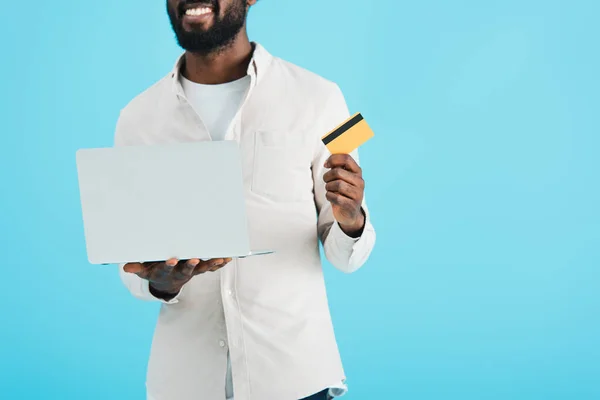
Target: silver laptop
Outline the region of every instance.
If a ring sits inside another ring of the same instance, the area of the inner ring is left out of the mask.
[[[131,262],[163,261],[174,257],[180,259],[240,258],[256,255],[273,253],[271,250],[254,250],[250,248],[244,193],[240,148],[236,141],[201,142],[143,146],[133,146],[79,150],[76,155],[81,203],[88,259],[91,264],[115,264]]]

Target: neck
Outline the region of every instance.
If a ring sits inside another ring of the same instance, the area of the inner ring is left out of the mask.
[[[253,47],[249,40],[245,29],[242,29],[233,42],[226,47],[215,51],[209,54],[202,54],[187,52],[185,54],[185,66],[182,72],[185,77],[191,81],[202,84],[218,84],[230,82],[244,77],[247,73],[247,68],[252,57]]]

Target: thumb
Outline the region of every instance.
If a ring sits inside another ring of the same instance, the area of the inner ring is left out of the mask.
[[[124,265],[123,270],[128,273],[132,273],[137,274],[143,271],[144,268],[143,267],[141,263],[129,263]]]

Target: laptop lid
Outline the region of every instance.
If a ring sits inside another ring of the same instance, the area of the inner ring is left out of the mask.
[[[199,258],[244,257],[251,255],[247,225],[240,149],[235,141],[209,141],[146,146],[133,146],[78,150],[76,157],[86,245],[89,262],[93,264],[108,264],[167,260],[173,257],[181,259]]]

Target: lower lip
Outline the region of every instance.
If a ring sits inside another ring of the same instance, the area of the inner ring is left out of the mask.
[[[184,14],[183,19],[184,22],[191,24],[195,24],[202,23],[207,21],[212,17],[213,13],[212,11],[201,15],[190,15]]]

